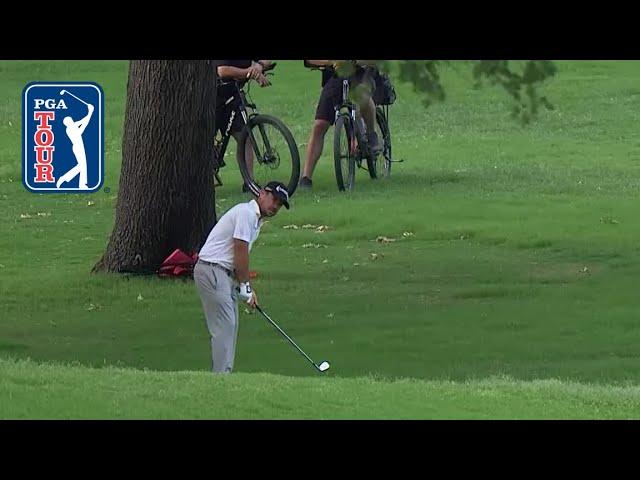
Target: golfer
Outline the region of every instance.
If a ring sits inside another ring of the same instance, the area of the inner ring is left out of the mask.
[[[63,119],[63,123],[66,127],[65,131],[72,144],[72,151],[78,164],[57,180],[56,187],[59,188],[64,183],[70,181],[79,175],[79,189],[84,190],[88,190],[87,181],[87,164],[86,153],[82,135],[89,123],[94,109],[94,105],[87,104],[88,110],[88,114],[83,118],[77,122],[68,116]]]
[[[249,253],[260,232],[265,217],[271,217],[277,214],[283,204],[289,210],[289,195],[284,184],[272,181],[262,188],[257,199],[236,205],[223,215],[211,231],[199,254],[199,258],[194,270],[194,279],[202,304],[211,341],[212,357],[212,368],[214,373],[231,373],[233,369],[238,329],[238,298],[254,308],[259,301],[249,282]]]

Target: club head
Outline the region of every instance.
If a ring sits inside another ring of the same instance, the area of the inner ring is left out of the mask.
[[[318,367],[318,368],[320,372],[324,372],[328,370],[330,367],[330,366],[329,362],[325,361],[322,361]]]
[[[66,93],[66,89],[65,91],[64,89],[60,91],[60,95],[64,95],[62,94]]]

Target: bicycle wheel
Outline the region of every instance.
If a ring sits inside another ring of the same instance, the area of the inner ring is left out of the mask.
[[[375,131],[382,146],[381,150],[372,159],[368,157],[367,161],[369,173],[372,179],[389,177],[391,172],[391,137],[387,120],[382,107],[376,107],[376,116]]]
[[[353,137],[349,115],[340,115],[335,122],[334,143],[334,157],[336,180],[340,191],[351,190],[354,188],[355,180],[355,156],[354,147],[352,143]]]
[[[240,140],[242,161],[239,166],[244,180],[254,194],[258,195],[261,188],[271,180],[279,181],[286,185],[288,193],[292,196],[298,185],[300,173],[300,161],[298,147],[290,131],[282,121],[275,117],[261,114],[251,118],[242,133]],[[247,146],[251,147],[253,155],[248,157],[246,150]]]

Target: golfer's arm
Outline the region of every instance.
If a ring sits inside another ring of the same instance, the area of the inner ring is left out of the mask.
[[[247,80],[246,79],[249,69],[244,69],[236,67],[230,66],[218,66],[217,69],[218,76],[223,79]]]
[[[76,123],[76,124],[79,129],[81,134],[82,134],[88,125],[91,116],[93,112],[90,112],[89,114]]]
[[[239,283],[249,282],[249,253],[248,242],[234,238],[234,266],[237,279]]]

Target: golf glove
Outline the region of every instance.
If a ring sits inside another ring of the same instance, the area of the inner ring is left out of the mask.
[[[250,302],[253,297],[253,291],[251,286],[249,282],[244,282],[239,285],[238,294],[241,299],[247,303],[251,303]]]

